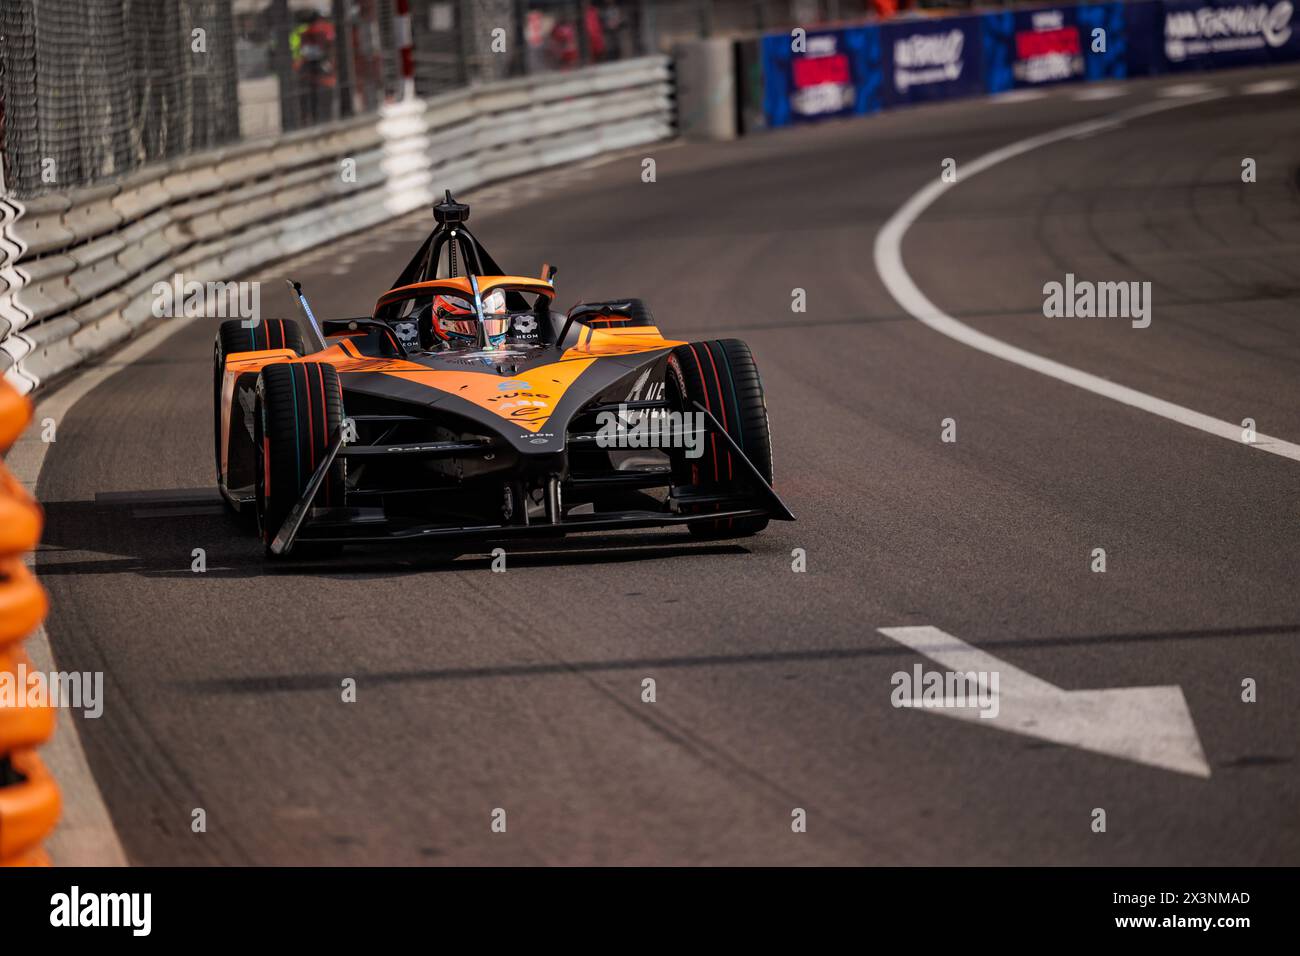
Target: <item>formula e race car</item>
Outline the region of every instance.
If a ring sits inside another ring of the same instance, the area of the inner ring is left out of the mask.
[[[552,310],[556,269],[544,265],[540,279],[505,274],[466,226],[470,209],[447,194],[434,208],[435,228],[369,317],[317,320],[299,284],[289,282],[308,332],[292,320],[233,320],[222,323],[215,344],[214,387],[215,460],[219,490],[235,511],[252,514],[269,555],[335,551],[349,543],[401,540],[479,540],[685,524],[697,537],[724,538],[754,535],[772,519],[794,520],[772,487],[772,459],[767,411],[758,372],[746,343],[732,339],[688,343],[662,338],[647,307],[638,299],[576,304],[566,315]]]

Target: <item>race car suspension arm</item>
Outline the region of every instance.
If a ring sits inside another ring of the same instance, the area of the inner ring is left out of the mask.
[[[778,520],[795,521],[795,517],[761,473],[717,419],[706,407],[697,401],[691,402],[704,417],[711,430],[722,437],[734,455],[744,466],[760,491],[760,496],[766,499],[770,510],[770,516]]]
[[[340,428],[335,431],[329,448],[316,470],[312,475],[301,498],[296,502],[272,541],[271,550],[274,555],[281,555],[289,552],[307,514],[329,471],[339,454],[344,442],[344,431]]]

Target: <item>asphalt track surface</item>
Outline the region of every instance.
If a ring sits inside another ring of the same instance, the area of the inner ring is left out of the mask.
[[[744,337],[758,357],[773,424],[778,487],[800,519],[744,541],[698,544],[679,531],[594,536],[510,551],[507,574],[491,573],[487,556],[365,549],[333,562],[267,566],[256,543],[219,512],[211,487],[211,321],[198,321],[91,392],[61,423],[38,488],[49,520],[37,567],[53,599],[49,630],[61,668],[106,672],[105,716],[79,722],[92,770],[133,864],[1247,864],[1300,862],[1296,725],[1300,695],[1300,464],[1167,421],[970,349],[916,322],[888,295],[872,263],[879,226],[942,168],[1038,133],[1163,98],[1167,80],[1129,83],[1117,99],[1077,100],[1078,87],[1033,100],[954,103],[715,145],[655,147],[657,182],[641,182],[641,154],[477,194],[472,225],[506,267],[532,274],[543,260],[559,264],[560,301],[642,295],[669,337]],[[1295,91],[1240,96],[1242,86],[1295,71],[1195,77],[1227,95],[1028,152],[952,188],[906,233],[903,259],[916,284],[948,314],[1015,345],[1228,421],[1254,418],[1261,432],[1299,441],[1300,107]],[[1213,773],[1204,779],[890,705],[891,675],[924,660],[875,628],[932,624],[1064,689],[1180,684]],[[322,315],[366,314],[428,227],[409,217],[387,234],[334,244],[294,270]],[[1154,321],[1044,319],[1042,285],[1069,272],[1096,280],[1151,280]],[[270,268],[263,314],[293,314]],[[342,678],[358,680],[358,702],[340,702]],[[1241,183],[1242,158],[1258,161],[1258,183]],[[1092,548],[1107,549],[1107,573],[1090,572]],[[793,807],[807,809],[807,833],[790,832]],[[1240,701],[1244,677],[1258,680],[1258,703]],[[657,703],[641,703],[642,678],[657,680]],[[807,313],[791,314],[792,289],[807,290]],[[940,442],[942,419],[957,420],[957,443]],[[507,810],[507,833],[490,832],[492,809]],[[807,573],[791,572],[792,549],[807,549]],[[207,833],[190,832],[194,807],[207,811]],[[190,571],[196,547],[207,549],[207,573]],[[1108,811],[1107,833],[1089,827],[1096,807]]]

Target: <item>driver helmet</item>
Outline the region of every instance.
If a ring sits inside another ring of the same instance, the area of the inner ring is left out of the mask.
[[[437,294],[433,303],[433,329],[436,335],[453,347],[472,347],[478,344],[477,324],[472,301],[460,296],[448,294]],[[497,289],[483,297],[484,321],[489,349],[496,349],[503,345],[509,325],[504,291]]]

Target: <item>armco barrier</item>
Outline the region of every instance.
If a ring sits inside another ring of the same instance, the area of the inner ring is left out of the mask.
[[[202,282],[231,280],[253,268],[430,204],[443,188],[465,190],[483,183],[670,137],[674,128],[671,74],[667,57],[655,56],[468,88],[432,99],[405,102],[378,115],[296,133],[268,143],[251,142],[138,171],[118,183],[25,200],[0,199],[0,372],[24,393],[124,339],[153,319],[154,285],[179,273]]]
[[[1194,70],[1270,64],[1300,60],[1300,34],[1293,29],[1293,0],[1150,0],[1146,2],[1081,3],[987,12],[979,15],[891,20],[883,23],[809,31],[797,38],[788,33],[766,34],[759,43],[762,72],[762,118],[765,126],[784,126],[940,99],[997,93],[1019,88]],[[742,40],[741,64],[752,58]],[[742,116],[750,103],[742,100]],[[754,129],[756,116],[745,124]]]
[[[37,628],[47,611],[46,595],[24,562],[24,554],[36,547],[41,525],[40,509],[17,480],[0,463],[0,866],[49,865],[41,844],[59,817],[60,799],[56,785],[33,749],[49,738],[54,729],[54,712],[45,694],[37,705],[28,706],[27,681],[19,677],[35,671],[19,644]],[[30,418],[30,402],[0,378],[0,454],[8,450]]]

